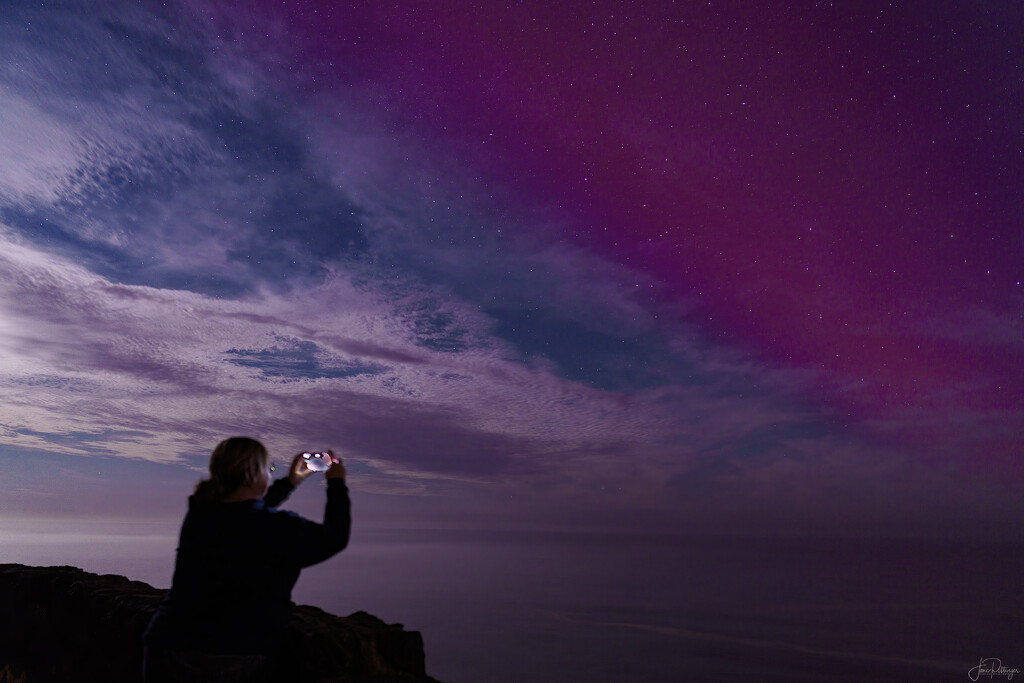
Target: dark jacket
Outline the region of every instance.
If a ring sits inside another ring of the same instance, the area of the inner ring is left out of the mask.
[[[291,590],[302,568],[321,562],[345,548],[349,538],[351,522],[348,491],[343,479],[327,479],[327,501],[323,524],[314,523],[293,513],[275,509],[294,489],[286,477],[273,482],[263,500],[234,502],[204,501],[189,497],[189,509],[182,526],[172,586],[144,634],[146,644],[229,654],[272,654],[291,613]]]

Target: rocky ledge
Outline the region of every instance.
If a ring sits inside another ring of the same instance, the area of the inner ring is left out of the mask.
[[[71,566],[35,567],[16,564],[0,564],[0,683],[81,683],[94,681],[138,683],[141,678],[142,635],[165,591],[121,576],[92,574]],[[294,673],[294,681],[304,683],[438,683],[425,674],[425,659],[422,637],[418,632],[404,630],[400,624],[388,624],[363,611],[341,618],[311,606],[296,606],[285,637],[288,670]]]

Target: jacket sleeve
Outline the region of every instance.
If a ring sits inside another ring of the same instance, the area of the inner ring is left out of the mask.
[[[283,477],[273,482],[263,499],[265,507],[278,507],[290,494],[295,488],[291,483],[287,477]]]
[[[289,563],[293,563],[301,567],[305,567],[322,562],[345,548],[349,539],[351,527],[350,501],[347,487],[343,479],[329,479],[327,483],[327,499],[323,524],[316,523],[289,512],[277,512],[284,527],[277,537],[279,542],[278,549]]]

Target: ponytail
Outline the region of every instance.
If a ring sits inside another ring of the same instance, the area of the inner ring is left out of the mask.
[[[194,495],[197,499],[205,501],[217,501],[223,499],[227,494],[222,483],[214,477],[210,477],[202,480],[195,485]]]

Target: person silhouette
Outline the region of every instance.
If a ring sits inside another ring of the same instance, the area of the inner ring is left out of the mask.
[[[277,508],[299,484],[312,474],[301,452],[293,458],[287,475],[271,483],[273,469],[266,449],[258,440],[234,436],[219,443],[212,452],[209,465],[210,477],[199,482],[189,500],[188,510],[182,524],[172,584],[144,633],[144,683],[268,681],[274,676],[279,644],[292,609],[291,592],[302,569],[330,558],[348,545],[351,525],[350,502],[342,460],[328,450],[331,466],[326,470],[327,500],[322,525]]]

